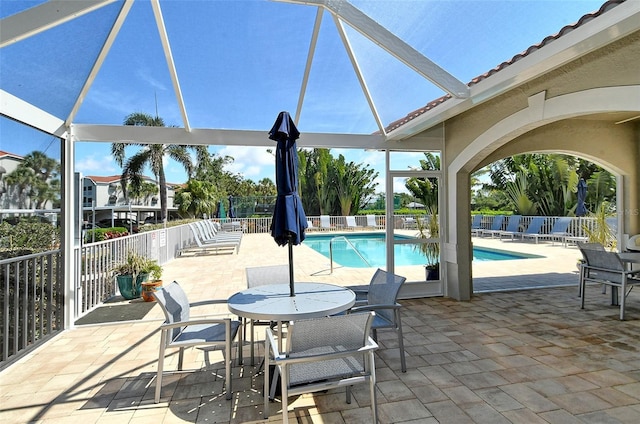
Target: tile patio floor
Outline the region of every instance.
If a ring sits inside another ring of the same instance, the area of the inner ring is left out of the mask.
[[[576,248],[530,243],[474,239],[474,243],[541,253],[547,258],[503,263],[474,264],[474,282],[484,290],[525,282],[547,288],[476,294],[469,303],[440,298],[403,300],[403,315],[408,371],[401,374],[393,333],[381,332],[377,363],[380,423],[640,423],[640,296],[634,292],[629,295],[628,320],[620,323],[617,308],[609,306],[608,297],[596,286],[588,286],[587,309],[579,310],[575,261],[579,255]],[[161,316],[160,308],[155,305],[143,320],[99,325],[79,326],[60,335],[0,373],[0,423],[166,423],[189,422],[216,423],[262,423],[262,375],[249,365],[233,367],[233,400],[224,400],[222,352],[187,351],[184,368],[196,370],[165,377],[161,404],[152,403]],[[286,248],[278,248],[268,236],[245,235],[239,254],[182,258],[165,265],[165,280],[179,280],[192,300],[221,299],[208,313],[226,313],[225,298],[244,287],[244,267],[287,263]],[[291,399],[290,418],[299,423],[370,423],[367,389],[357,389],[352,404],[345,404],[342,390]],[[330,276],[326,260],[304,246],[295,248],[296,278],[350,285],[367,283],[373,271],[339,268]],[[270,422],[281,422],[278,403],[272,403]],[[175,369],[177,354],[167,359],[165,370]]]

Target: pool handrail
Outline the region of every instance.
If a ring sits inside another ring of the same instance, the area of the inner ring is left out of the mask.
[[[330,267],[330,273],[333,274],[333,241],[339,239],[343,239],[355,252],[362,261],[369,267],[372,267],[369,263],[361,254],[358,250],[348,238],[344,236],[337,236],[330,239],[329,244]]]

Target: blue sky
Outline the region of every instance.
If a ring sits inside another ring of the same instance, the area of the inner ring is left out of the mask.
[[[265,138],[279,111],[287,110],[294,114],[316,8],[257,0],[163,1],[161,5],[191,126],[195,128],[219,128],[265,130]],[[465,83],[496,66],[600,7],[604,1],[578,0],[478,0],[456,1],[365,0],[352,2],[367,14]],[[121,124],[126,115],[133,112],[158,113],[168,125],[183,126],[149,2],[137,0],[75,119],[77,123]],[[303,108],[298,127],[304,138],[304,132],[373,133],[377,128],[331,18],[325,13]],[[441,90],[394,60],[356,32],[347,28],[347,33],[383,121],[388,124],[444,94]],[[43,66],[53,66],[46,77],[52,88],[59,79],[61,87],[78,86],[77,76],[90,66],[77,51],[94,51],[100,45],[87,45],[91,35],[107,33],[102,17],[118,11],[115,5],[71,23],[48,41],[44,36],[27,45]],[[274,179],[273,157],[262,147],[211,147],[210,151],[236,158],[228,170],[255,181],[265,177]],[[3,118],[0,122],[0,149],[23,155],[34,149],[43,150],[55,157],[52,137],[22,129]],[[77,143],[75,168],[85,175],[113,175],[122,172],[110,156],[108,143]],[[39,72],[32,63],[19,68],[11,61],[24,57],[25,47],[20,51],[5,47],[1,52],[3,89],[25,90],[20,83],[23,73]],[[344,154],[348,160],[368,164],[384,174],[384,155],[377,152],[334,150],[333,155]],[[185,175],[180,166],[167,162],[166,169],[169,182],[184,182]],[[9,4],[3,2],[2,17],[8,15],[32,2],[16,1]],[[405,166],[416,166],[421,155],[407,156]],[[67,48],[48,59],[47,52],[62,44]]]

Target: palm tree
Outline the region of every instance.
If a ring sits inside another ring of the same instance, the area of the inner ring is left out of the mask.
[[[136,187],[131,185],[129,186],[128,191],[130,195],[130,198],[134,200],[135,204],[148,205],[150,198],[158,193],[158,187],[155,183],[147,181],[143,181],[141,185]]]
[[[112,142],[111,152],[119,166],[123,167],[121,178],[121,184],[125,198],[127,198],[126,187],[130,184],[134,187],[141,187],[143,180],[143,169],[148,165],[154,174],[159,185],[160,205],[160,217],[162,222],[166,222],[167,214],[167,185],[163,162],[165,156],[169,157],[182,165],[191,177],[194,167],[188,149],[191,148],[195,150],[198,160],[206,160],[208,153],[205,146],[189,146],[173,144],[151,144]],[[124,121],[124,125],[165,127],[163,119],[159,117],[137,112],[127,116]],[[125,150],[126,146],[142,146],[141,150],[125,161]]]
[[[34,171],[30,168],[25,166],[18,166],[15,170],[7,175],[4,180],[8,188],[8,194],[13,203],[17,204],[17,209],[24,209],[30,207],[26,200],[30,200],[30,195],[31,189],[35,182],[36,178]]]
[[[420,177],[412,177],[407,179],[405,186],[410,193],[416,198],[423,202],[426,207],[437,207],[438,203],[438,182],[437,178],[427,177],[428,178]],[[439,170],[441,165],[440,156],[434,154],[429,152],[424,153],[425,158],[420,160],[421,169],[426,171]]]
[[[206,214],[211,217],[221,196],[219,192],[213,183],[206,181],[202,181],[190,179],[185,186],[177,191],[175,195],[174,202],[178,207],[182,216],[197,217],[202,216]]]
[[[48,202],[55,203],[60,197],[60,181],[56,178],[59,172],[59,163],[54,159],[47,157],[43,152],[37,151],[33,151],[25,156],[23,160],[14,171],[5,177],[5,181],[11,190],[12,195],[17,201],[18,207],[23,208],[29,206],[38,209],[44,208]]]

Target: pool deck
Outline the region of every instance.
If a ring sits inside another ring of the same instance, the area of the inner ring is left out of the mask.
[[[627,321],[618,321],[618,309],[609,305],[599,286],[587,286],[587,307],[581,311],[577,294],[577,249],[548,243],[516,242],[473,238],[476,245],[540,254],[546,258],[478,263],[473,265],[474,285],[499,291],[475,294],[470,302],[460,302],[443,297],[403,300],[403,319],[408,371],[400,373],[397,340],[392,332],[381,332],[376,360],[378,383],[378,408],[381,423],[456,423],[640,423],[640,295],[632,291],[628,298]],[[278,402],[272,403],[270,420],[262,419],[262,375],[258,367],[237,364],[233,369],[233,400],[224,400],[222,351],[188,350],[185,354],[185,372],[166,376],[160,404],[152,403],[162,313],[156,304],[142,320],[76,327],[60,334],[0,373],[0,423],[25,423],[246,423],[281,422]],[[184,257],[165,265],[165,281],[178,280],[192,301],[217,298],[220,302],[202,313],[227,314],[225,299],[245,287],[245,267],[287,263],[287,248],[277,247],[268,235],[245,235],[239,254]],[[370,423],[367,389],[356,388],[352,404],[345,404],[343,389],[292,398],[289,415],[294,423]],[[327,259],[303,245],[293,248],[297,281],[320,281],[345,285],[367,284],[373,270],[338,268],[330,274]],[[168,355],[165,370],[176,369],[177,355]],[[519,285],[547,287],[534,290],[517,289]],[[134,308],[140,301],[122,302]]]

